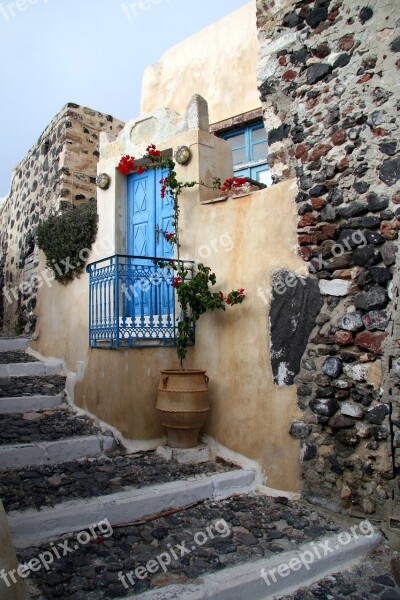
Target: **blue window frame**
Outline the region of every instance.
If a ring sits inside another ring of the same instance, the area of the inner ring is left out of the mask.
[[[234,176],[249,177],[268,186],[272,183],[268,162],[267,163],[268,147],[267,135],[263,123],[259,122],[243,128],[232,130],[220,136],[227,141],[231,145],[234,169]]]

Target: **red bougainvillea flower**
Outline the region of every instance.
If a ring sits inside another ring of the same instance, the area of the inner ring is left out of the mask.
[[[239,288],[238,294],[240,298],[245,298],[245,293],[244,293],[245,291],[242,287],[240,290]]]
[[[175,239],[175,233],[173,232],[171,233],[165,233],[164,236],[167,241],[170,242]]]
[[[165,198],[167,186],[165,184],[163,185],[162,185],[160,194],[162,199],[164,199]]]
[[[218,295],[221,300],[224,300],[224,295],[221,290]]]
[[[243,186],[246,182],[246,178],[234,178],[232,185],[233,188],[235,188]]]
[[[227,298],[225,301],[227,305],[231,305],[231,301],[230,298]]]
[[[136,169],[136,173],[139,175],[143,174],[146,170],[146,167],[142,166],[138,166]]]
[[[242,187],[246,182],[245,178],[234,177],[236,178],[230,178],[225,180],[221,187],[221,191],[225,192],[228,191]]]
[[[174,288],[177,288],[180,282],[181,282],[181,278],[179,277],[175,277],[173,280],[172,284],[170,285]]]
[[[154,144],[151,144],[151,145],[147,147],[146,151],[149,156],[155,157],[159,157],[161,156],[161,152],[158,150]]]
[[[126,155],[121,158],[121,159],[117,167],[120,173],[124,175],[128,175],[135,170],[135,158],[131,156],[127,155]]]

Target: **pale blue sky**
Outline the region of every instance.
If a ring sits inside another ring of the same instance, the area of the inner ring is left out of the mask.
[[[146,66],[157,62],[164,51],[244,4],[247,0],[128,0],[124,2],[120,0],[6,0],[0,3],[0,80],[1,100],[0,123],[1,138],[0,155],[0,198],[7,194],[11,179],[11,170],[25,155],[55,114],[68,102],[74,102],[112,115],[125,121],[139,114],[140,92],[143,71]]]

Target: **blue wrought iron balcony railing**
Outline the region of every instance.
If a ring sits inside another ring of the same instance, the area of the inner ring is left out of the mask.
[[[178,262],[167,259],[119,255],[115,255],[87,265],[86,269],[90,276],[89,309],[89,346],[95,348],[112,348],[176,346],[178,323],[180,316],[180,309],[175,296],[175,290],[172,286],[174,275],[173,264]],[[188,279],[193,277],[194,262],[188,261],[180,261],[188,273]]]

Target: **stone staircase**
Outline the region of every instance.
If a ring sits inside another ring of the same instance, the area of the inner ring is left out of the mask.
[[[38,361],[25,353],[29,340],[0,339],[0,497],[3,501],[20,565],[30,565],[20,570],[28,579],[32,599],[99,600],[113,598],[141,598],[151,600],[230,600],[280,598],[361,598],[350,591],[363,580],[363,598],[376,597],[386,600],[400,600],[399,590],[392,578],[385,574],[388,564],[380,533],[370,525],[335,517],[321,510],[282,498],[270,498],[256,491],[254,472],[217,459],[200,464],[184,464],[165,460],[154,452],[127,453],[112,433],[101,428],[88,416],[80,414],[66,402],[64,391],[65,382],[60,363]],[[370,567],[364,572],[368,563],[367,555],[378,547]],[[12,575],[6,573],[8,583],[12,586]]]

